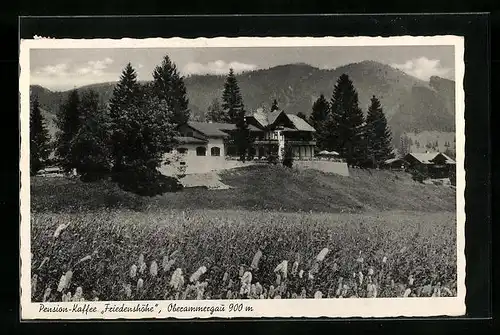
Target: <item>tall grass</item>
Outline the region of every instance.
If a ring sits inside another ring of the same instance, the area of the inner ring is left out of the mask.
[[[286,213],[273,211],[209,210],[153,210],[140,212],[122,209],[101,209],[92,212],[76,213],[33,213],[31,225],[32,245],[32,299],[36,301],[163,299],[281,298],[433,296],[456,295],[456,223],[454,213],[427,214],[404,212],[388,212],[376,215],[345,214]]]

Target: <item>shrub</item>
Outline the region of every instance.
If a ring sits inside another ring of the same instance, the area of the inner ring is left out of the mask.
[[[166,192],[173,192],[182,190],[184,188],[177,178],[164,176],[156,170],[141,166],[138,167],[130,168],[114,175],[113,179],[116,181],[121,189],[141,195],[146,196],[153,196],[165,193]]]
[[[289,145],[285,145],[284,152],[284,156],[282,162],[283,166],[290,168],[292,168],[293,164],[293,159],[294,161],[293,154],[293,148]]]
[[[424,180],[428,178],[428,176],[423,172],[417,169],[412,169],[414,170],[410,170],[411,175],[413,180],[418,182],[423,183]]]

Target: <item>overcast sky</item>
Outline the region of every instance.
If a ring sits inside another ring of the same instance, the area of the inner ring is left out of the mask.
[[[338,47],[288,47],[248,48],[182,48],[120,49],[31,49],[30,64],[31,84],[37,84],[53,90],[65,90],[89,84],[119,80],[120,73],[128,61],[137,70],[139,80],[149,80],[154,67],[160,63],[164,55],[168,54],[183,75],[212,73],[225,75],[231,67],[237,72],[273,67],[273,66],[294,63],[306,63],[319,68],[334,68],[351,63],[366,60],[373,60],[393,66],[426,81],[433,75],[454,79],[454,57],[453,46],[342,46]]]

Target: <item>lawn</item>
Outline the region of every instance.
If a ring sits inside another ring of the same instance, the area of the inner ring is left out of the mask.
[[[456,224],[454,190],[443,186],[420,185],[404,175],[382,171],[356,171],[350,178],[309,171],[296,171],[273,167],[228,170],[222,176],[223,182],[235,188],[227,190],[188,190],[156,197],[146,198],[124,192],[108,181],[88,184],[64,178],[32,178],[32,297],[34,301],[165,299],[363,297],[430,296],[456,296]]]

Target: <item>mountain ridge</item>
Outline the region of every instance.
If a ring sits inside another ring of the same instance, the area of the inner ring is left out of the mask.
[[[310,115],[313,102],[323,93],[329,101],[338,77],[344,73],[349,75],[358,93],[361,109],[366,112],[372,95],[377,96],[381,102],[393,132],[393,136],[396,140],[403,132],[420,131],[435,131],[452,132],[455,128],[455,102],[454,81],[434,76],[428,81],[421,80],[389,65],[373,61],[364,61],[345,65],[332,69],[321,69],[304,63],[279,65],[265,69],[259,69],[237,74],[237,78],[246,108],[252,110],[262,107],[269,109],[272,102],[276,98],[281,109],[293,114],[300,112]],[[195,118],[202,118],[214,98],[221,99],[225,76],[205,74],[188,76],[184,79],[192,113]],[[31,91],[38,95],[41,106],[49,113],[55,113],[59,105],[66,97],[71,90],[63,91],[52,91],[39,85],[31,85]],[[110,100],[115,82],[105,82],[75,88],[80,92],[90,88],[97,91],[103,104]]]

